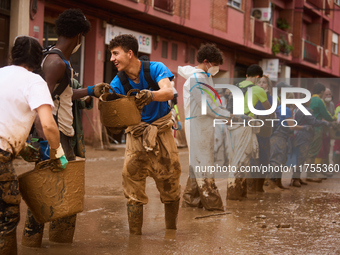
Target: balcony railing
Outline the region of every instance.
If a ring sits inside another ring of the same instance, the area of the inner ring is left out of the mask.
[[[282,53],[288,56],[293,49],[292,44],[292,34],[275,27],[272,28],[273,34],[272,48],[273,54]]]
[[[265,32],[264,23],[261,21],[257,19],[254,19],[254,42],[255,44],[264,45],[266,41],[266,36]]]
[[[249,39],[255,44],[265,47],[269,48],[271,47],[272,35],[272,30],[271,25],[265,22],[258,20],[251,16],[250,21],[250,33],[251,37]]]
[[[309,3],[314,6],[320,9],[323,9],[323,1],[325,0],[306,0],[307,2],[308,3]]]
[[[302,40],[302,48],[303,46],[302,55],[303,53],[302,59],[311,63],[315,64],[319,63],[320,59],[320,55],[318,50],[318,46],[317,45],[303,39]]]
[[[277,38],[278,39],[282,38],[288,42],[290,41],[290,37],[289,33],[278,28],[274,27],[273,28],[273,38]]]
[[[330,68],[329,50],[325,49],[321,46],[312,43],[303,39],[302,40],[302,59],[306,61],[320,66],[324,68]]]

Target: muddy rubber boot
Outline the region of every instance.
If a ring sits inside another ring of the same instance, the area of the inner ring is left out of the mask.
[[[268,182],[268,190],[271,191],[282,191],[282,189],[281,189],[277,186],[276,181],[269,179]]]
[[[254,194],[256,193],[257,179],[253,178],[248,178],[247,181],[247,193],[250,194]]]
[[[265,180],[265,178],[259,178],[257,179],[256,180],[256,192],[260,192],[261,193],[265,192],[263,188]]]
[[[230,178],[228,179],[227,190],[227,200],[242,200],[246,198],[247,198],[247,179],[243,178]]]
[[[196,179],[194,179],[189,176],[187,182],[186,187],[183,193],[182,206],[183,207],[195,207],[202,208],[203,206],[201,202],[200,194],[198,189],[198,185],[197,184]]]
[[[293,178],[291,181],[291,182],[290,186],[297,187],[299,187],[300,189],[301,185],[300,182],[298,178]]]
[[[51,222],[50,221],[49,232],[49,240],[53,242],[60,243],[72,243],[75,230],[76,216],[76,214],[70,216],[55,220]]]
[[[143,214],[143,205],[141,204],[138,205],[134,204],[128,204],[127,207],[128,218],[130,234],[135,235],[140,235],[142,234]]]
[[[3,236],[4,237],[0,237],[0,254],[3,255],[17,255],[17,243],[16,234],[16,230],[11,233]]]
[[[322,179],[320,178],[308,178],[307,176],[306,181],[311,182],[321,183],[322,181]]]
[[[281,189],[290,189],[288,188],[283,186],[282,183],[281,178],[277,178],[276,181],[276,185]]]
[[[301,185],[308,185],[306,182],[302,181],[301,177],[300,179],[299,177],[298,179]]]
[[[27,210],[27,214],[21,242],[22,245],[28,247],[41,247],[42,240],[44,228],[44,224],[39,223],[36,221],[29,208]]]
[[[177,225],[178,214],[179,208],[179,200],[177,201],[172,203],[164,204],[165,212],[165,219],[166,229],[177,229],[176,225]]]

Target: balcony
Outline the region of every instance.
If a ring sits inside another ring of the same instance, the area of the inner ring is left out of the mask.
[[[303,60],[316,65],[323,68],[330,68],[330,53],[328,49],[324,49],[323,47],[310,42],[304,39],[302,39],[302,58]]]
[[[320,57],[317,45],[306,40],[302,39],[302,59],[308,62],[315,64],[319,63],[320,59]]]
[[[323,9],[323,0],[306,0],[306,2],[320,9]]]
[[[270,24],[266,23],[254,18],[255,17],[251,17],[250,20],[251,38],[251,42],[257,45],[264,47],[270,48],[271,46],[272,31],[271,26]]]
[[[286,55],[290,55],[288,54],[293,50],[292,43],[292,34],[278,28],[274,27],[273,28],[273,44],[272,46],[273,54],[282,53]]]

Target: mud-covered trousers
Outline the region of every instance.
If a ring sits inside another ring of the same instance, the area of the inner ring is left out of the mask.
[[[72,242],[75,227],[76,219],[76,214],[70,216],[55,220],[50,223],[50,236],[50,240],[63,243],[65,242],[68,243]],[[28,238],[32,237],[33,239],[35,235],[42,235],[44,228],[44,224],[38,223],[35,219],[32,213],[28,207],[27,213],[24,232],[24,236]],[[72,137],[69,137],[60,132],[60,140],[67,159],[69,161],[75,160],[75,155],[72,148]],[[67,234],[63,233],[67,230]],[[51,232],[53,230],[53,235]],[[32,239],[33,242],[36,241]]]
[[[0,254],[4,255],[11,254],[16,254],[16,230],[20,217],[20,210],[19,206],[21,198],[19,191],[18,179],[13,167],[11,154],[0,149]]]
[[[125,197],[128,199],[127,204],[135,204],[139,205],[148,203],[148,198],[145,192],[146,181],[146,177],[150,176],[155,180],[156,186],[160,194],[161,203],[170,203],[178,201],[180,198],[181,189],[179,184],[181,171],[180,161],[179,160],[177,147],[171,131],[172,123],[170,127],[162,130],[158,129],[157,133],[156,144],[153,150],[147,151],[143,145],[143,139],[148,135],[142,131],[143,127],[139,128],[142,135],[136,135],[137,131],[126,132],[126,145],[125,158],[122,175],[123,177],[123,188]]]
[[[282,177],[282,172],[280,169],[281,166],[285,166],[288,156],[288,139],[286,136],[279,134],[275,134],[275,133],[271,136],[270,141],[270,151],[271,149],[270,158],[270,165],[275,168],[275,169],[270,172],[267,176],[272,180],[277,179],[281,179]]]

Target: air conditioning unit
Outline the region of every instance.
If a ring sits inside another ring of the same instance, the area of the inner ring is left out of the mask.
[[[270,21],[271,17],[271,9],[270,7],[268,8],[252,8],[251,13],[253,17],[262,21]]]

